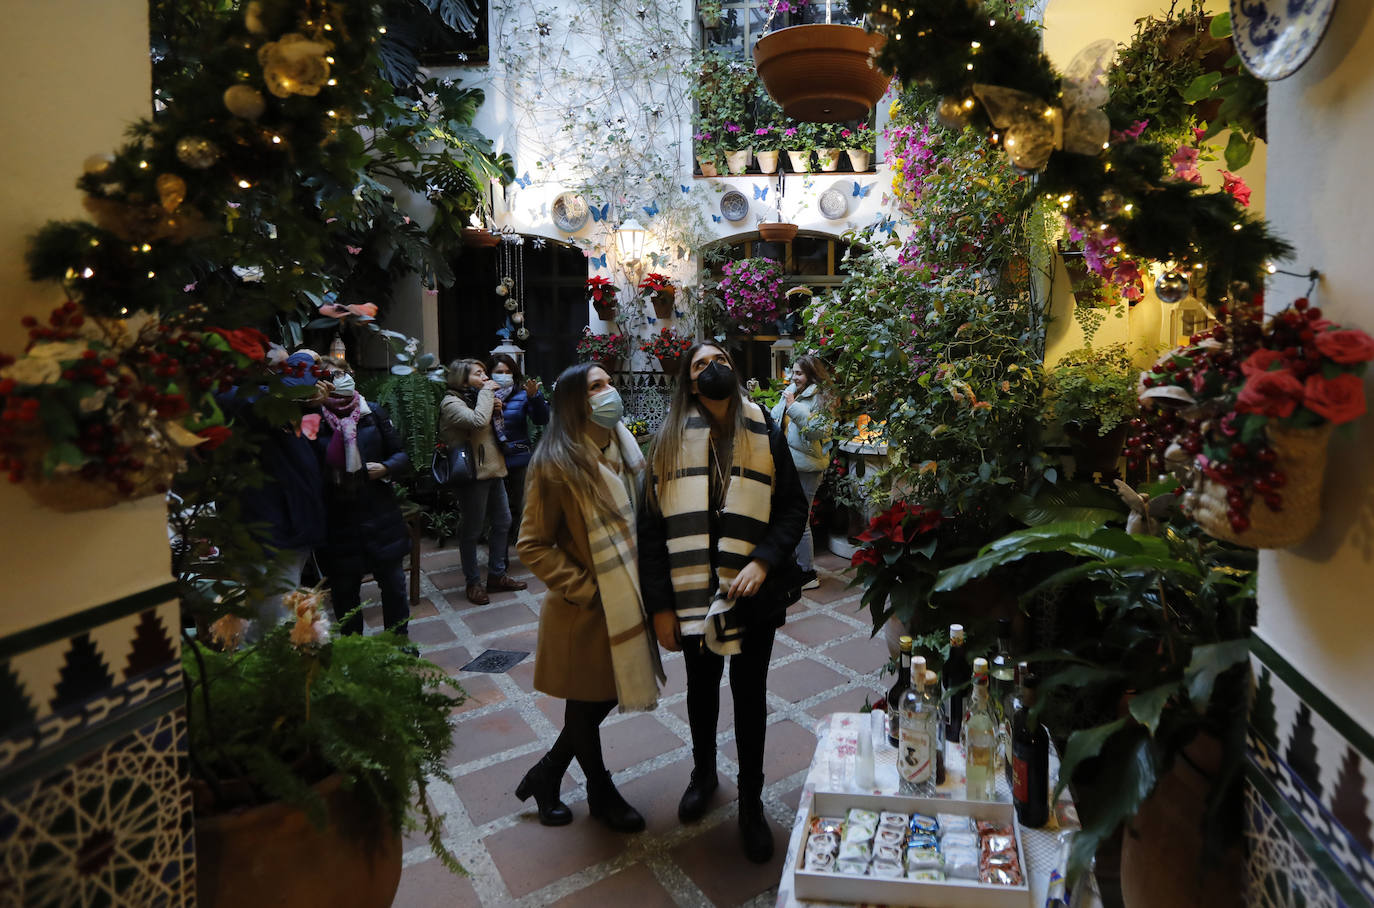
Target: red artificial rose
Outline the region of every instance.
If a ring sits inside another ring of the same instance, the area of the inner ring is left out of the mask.
[[[1364,414],[1366,407],[1363,379],[1351,373],[1344,373],[1328,380],[1319,374],[1309,375],[1305,387],[1304,406],[1338,425],[1352,420]]]
[[[1241,364],[1242,371],[1247,378],[1260,373],[1269,372],[1274,363],[1284,363],[1285,357],[1281,351],[1266,348],[1262,348],[1257,350]]]
[[[1259,373],[1248,377],[1237,399],[1236,410],[1245,413],[1255,413],[1272,417],[1289,417],[1304,398],[1303,386],[1293,374],[1285,368],[1276,371]]]
[[[1356,329],[1317,332],[1314,339],[1315,346],[1324,356],[1338,363],[1349,364],[1364,362],[1374,359],[1374,339],[1364,332]]]
[[[199,431],[195,434],[207,440],[199,446],[201,450],[212,450],[218,447],[230,438],[233,433],[227,426],[210,426]]]

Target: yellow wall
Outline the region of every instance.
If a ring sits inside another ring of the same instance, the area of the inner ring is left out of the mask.
[[[18,0],[5,5],[5,26],[0,31],[0,122],[5,124],[5,138],[0,144],[0,349],[17,353],[27,338],[18,321],[25,313],[42,317],[63,298],[57,286],[28,283],[22,261],[27,236],[47,220],[83,216],[75,181],[88,154],[112,150],[121,140],[125,125],[150,111],[150,74],[146,4],[139,2],[97,3],[80,0]],[[163,502],[156,497],[110,510],[67,516],[35,507],[24,492],[0,479],[0,573],[6,578],[0,597],[0,636],[88,607],[152,587],[169,580],[168,551]]]

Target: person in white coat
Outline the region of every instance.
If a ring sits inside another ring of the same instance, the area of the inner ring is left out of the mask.
[[[829,461],[827,446],[829,430],[828,399],[829,373],[824,363],[816,356],[804,355],[795,360],[790,376],[790,382],[771,412],[772,418],[784,426],[787,443],[810,509]],[[796,561],[808,578],[803,589],[816,589],[821,583],[815,572],[813,536],[808,518],[804,533],[795,551]]]

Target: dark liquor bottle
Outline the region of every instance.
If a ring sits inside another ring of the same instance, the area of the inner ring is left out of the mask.
[[[1021,701],[1013,717],[1011,743],[1013,775],[1012,795],[1018,821],[1027,827],[1038,828],[1044,826],[1049,818],[1048,766],[1048,733],[1042,724],[1030,722],[1030,711],[1034,705],[1038,680],[1034,673],[1028,670],[1023,673]]]
[[[900,716],[900,709],[902,697],[911,684],[911,670],[913,638],[905,635],[899,638],[899,659],[897,677],[887,694],[886,702],[888,743],[895,748],[899,746]]]
[[[972,675],[965,648],[965,633],[962,625],[952,624],[950,628],[950,649],[941,674],[941,684],[946,696],[946,743],[960,742],[962,725],[968,693],[968,685]]]
[[[945,753],[945,732],[944,707],[941,701],[941,694],[937,674],[928,668],[925,672],[925,694],[931,701],[938,718],[936,723],[937,731],[936,760],[936,772],[935,781],[937,786],[944,784],[946,778]]]

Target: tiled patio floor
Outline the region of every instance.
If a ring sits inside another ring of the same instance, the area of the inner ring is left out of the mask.
[[[870,640],[867,614],[859,612],[859,592],[845,589],[845,561],[826,552],[816,560],[825,583],[795,606],[777,637],[770,670],[765,805],[775,829],[776,856],[768,866],[751,865],[740,852],[736,823],[734,742],[727,680],[724,684],[719,740],[721,786],[705,819],[688,827],[679,823],[675,809],[691,768],[682,657],[673,653],[664,660],[669,682],[656,712],[622,715],[614,712],[602,727],[604,755],[622,793],[646,818],[648,830],[631,836],[611,832],[586,814],[584,776],[574,762],[562,794],[576,816],[571,826],[549,829],[538,824],[533,799],[523,804],[512,794],[520,778],[552,742],[561,726],[563,702],[532,691],[533,654],[505,674],[462,673],[459,668],[486,649],[534,650],[542,588],[517,561],[511,575],[532,581],[527,592],[494,594],[486,607],[466,602],[457,550],[427,547],[423,556],[422,601],[412,611],[411,634],[425,656],[450,670],[469,695],[458,715],[450,766],[454,781],[430,786],[431,800],[445,816],[446,840],[472,876],[460,879],[442,870],[419,833],[406,840],[405,870],[394,905],[400,908],[457,908],[461,906],[772,906],[786,840],[815,743],[813,721],[831,711],[857,709],[889,684],[879,674],[888,657],[882,640]],[[370,627],[380,625],[380,608],[373,606],[364,613]]]

